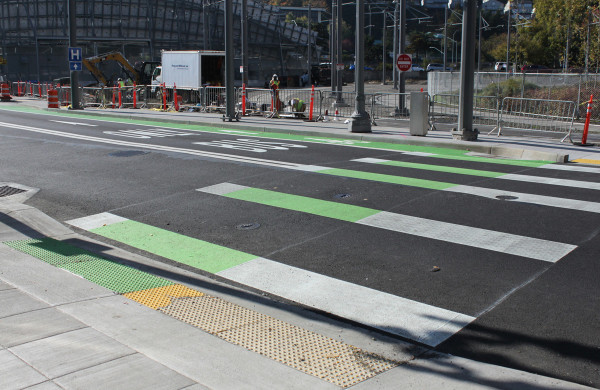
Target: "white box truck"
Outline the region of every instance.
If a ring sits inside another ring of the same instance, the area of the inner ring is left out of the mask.
[[[164,82],[167,87],[172,87],[175,85],[179,88],[197,88],[205,86],[223,86],[225,73],[225,51],[206,51],[162,51],[162,66],[156,69],[153,78],[153,84],[161,84]]]

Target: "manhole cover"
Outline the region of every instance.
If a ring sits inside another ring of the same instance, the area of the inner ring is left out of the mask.
[[[351,194],[343,193],[338,194],[334,195],[334,198],[342,199],[343,198],[347,198],[351,197]]]
[[[255,223],[245,223],[237,225],[236,228],[239,230],[251,230],[259,228],[261,226],[259,223],[253,222]]]
[[[21,189],[8,186],[1,186],[0,189],[0,197],[6,197],[24,192],[26,192],[26,190]]]
[[[139,155],[143,155],[148,154],[148,152],[140,151],[128,150],[130,151],[124,151],[114,152],[109,154],[110,156],[121,157],[130,157]]]
[[[510,195],[499,195],[495,197],[500,200],[514,200],[518,199],[518,197]]]

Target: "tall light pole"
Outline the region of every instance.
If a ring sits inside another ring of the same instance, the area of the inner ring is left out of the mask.
[[[363,74],[364,70],[364,0],[356,0],[356,6],[355,59],[355,88],[356,92],[355,105],[355,109],[349,121],[349,130],[354,133],[367,133],[371,132],[371,123],[369,115],[365,109],[364,78]]]
[[[477,140],[478,130],[473,128],[473,111],[474,91],[475,47],[477,23],[477,16],[479,5],[481,0],[464,0],[461,60],[461,76],[459,98],[458,129],[452,131],[453,138],[469,141]]]
[[[241,21],[241,41],[242,63],[242,83],[247,86],[248,82],[248,38],[249,40],[248,31],[248,23],[247,4],[247,0],[242,0]]]
[[[384,9],[383,16],[383,27],[382,44],[383,48],[382,59],[382,85],[386,85],[386,55],[387,57],[386,48],[386,19],[387,17],[386,12]]]
[[[69,30],[69,47],[77,47],[76,26],[76,0],[68,0],[68,8]],[[80,101],[79,82],[79,71],[70,71],[71,97],[71,108],[75,110],[81,109]]]
[[[507,39],[507,43],[506,64],[506,73],[509,73],[510,63],[510,47],[511,25],[512,3],[512,2],[513,1],[509,0],[506,6],[508,8]]]
[[[225,76],[226,98],[226,111],[223,117],[223,121],[228,121],[230,122],[236,119],[235,111],[234,92],[234,81],[233,58],[234,53],[233,38],[233,0],[225,0],[224,7],[224,28],[225,50]]]

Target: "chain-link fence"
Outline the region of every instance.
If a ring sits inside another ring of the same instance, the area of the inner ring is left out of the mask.
[[[549,74],[526,73],[480,72],[475,74],[474,83],[476,96],[496,96],[500,102],[507,97],[538,100],[550,100],[571,101],[576,103],[575,120],[581,122],[585,121],[585,105],[589,100],[591,95],[600,97],[600,74],[561,74],[555,73]],[[458,95],[460,84],[460,72],[429,72],[428,77],[428,92],[431,96],[447,94]],[[591,120],[600,124],[600,101],[593,102]]]

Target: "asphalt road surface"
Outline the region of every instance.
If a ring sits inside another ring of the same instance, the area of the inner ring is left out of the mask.
[[[265,138],[265,133],[65,116],[39,112],[1,111],[0,116],[0,181],[18,183],[41,189],[28,203],[58,220],[88,231],[95,237],[171,261],[198,272],[258,289],[271,295],[303,304],[444,352],[589,385],[600,388],[600,168],[570,168],[555,164],[473,157],[454,150],[299,136]]]

